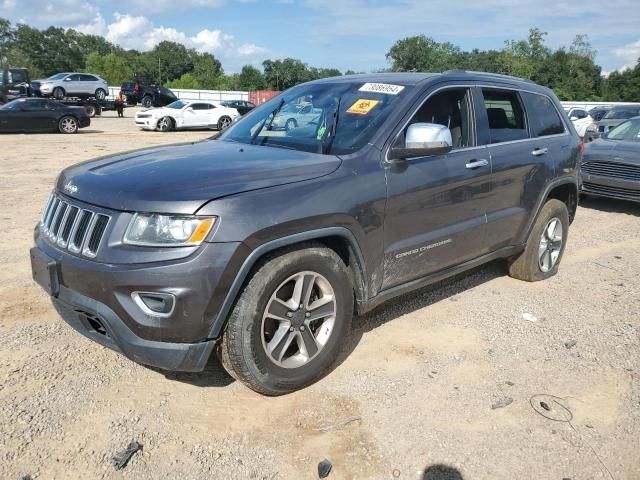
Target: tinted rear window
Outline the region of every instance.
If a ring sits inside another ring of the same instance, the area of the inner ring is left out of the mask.
[[[524,92],[522,94],[525,104],[530,127],[531,131],[532,137],[539,137],[564,133],[565,129],[560,117],[552,101],[546,96]]]
[[[482,92],[484,97],[484,102],[487,114],[490,132],[490,143],[498,143],[528,138],[522,106],[517,92],[486,89],[482,88]]]

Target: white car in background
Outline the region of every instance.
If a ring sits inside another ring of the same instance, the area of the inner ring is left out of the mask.
[[[597,134],[597,127],[593,119],[585,109],[573,107],[565,110],[568,116],[572,122],[579,136],[583,138],[587,135],[587,131]]]
[[[284,129],[288,131],[296,128],[305,126],[313,122],[318,120],[323,110],[320,108],[316,108],[310,103],[298,104],[286,105],[275,117],[271,125],[272,129]]]
[[[236,109],[223,106],[217,103],[209,101],[196,101],[178,100],[164,107],[144,110],[136,114],[135,121],[136,125],[145,130],[156,130],[164,132],[181,129],[202,128],[212,128],[223,130],[228,127],[239,114]]]

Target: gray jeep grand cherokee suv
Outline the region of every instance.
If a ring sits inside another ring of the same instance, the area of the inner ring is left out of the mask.
[[[331,78],[296,86],[246,115],[215,140],[135,151],[79,164],[62,171],[35,230],[35,246],[31,252],[34,279],[46,289],[60,315],[80,333],[139,362],[169,370],[201,371],[214,351],[230,373],[256,391],[270,395],[287,393],[312,383],[333,367],[354,315],[368,311],[387,299],[495,259],[507,259],[510,276],[529,281],[544,280],[557,272],[577,203],[577,165],[583,147],[552,91],[532,83],[500,75],[453,71],[442,74],[382,74]],[[296,111],[286,106],[311,103],[318,115],[296,119],[296,128],[278,129],[271,125],[280,112]]]

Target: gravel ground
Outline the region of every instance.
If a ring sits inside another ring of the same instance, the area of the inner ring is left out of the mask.
[[[303,391],[279,398],[261,397],[231,379],[213,359],[203,374],[168,374],[141,366],[78,335],[58,318],[45,295],[31,280],[28,250],[32,243],[32,230],[57,173],[65,166],[97,156],[134,148],[207,138],[212,132],[158,133],[137,131],[129,108],[125,120],[108,113],[78,135],[5,135],[0,138],[0,216],[4,240],[0,246],[0,473],[2,479],[137,478],[201,478],[317,479],[317,463],[326,457],[334,464],[329,478],[418,479],[640,479],[640,278],[640,205],[609,200],[587,198],[579,208],[559,275],[544,283],[528,284],[506,277],[503,263],[495,262],[464,276],[400,298],[356,320],[342,363],[328,377]],[[135,440],[144,446],[123,470],[115,471],[110,459]]]

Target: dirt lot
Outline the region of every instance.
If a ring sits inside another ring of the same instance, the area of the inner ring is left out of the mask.
[[[138,365],[76,334],[56,315],[44,293],[31,281],[28,250],[32,243],[32,230],[57,173],[65,166],[100,155],[139,147],[207,138],[212,132],[160,133],[140,132],[134,127],[130,108],[125,119],[116,119],[111,112],[78,135],[6,135],[0,137],[0,223],[3,236],[0,251],[0,478],[172,478],[194,478],[317,479],[317,463],[325,457],[334,464],[329,478],[420,479],[640,479],[640,205],[588,198],[579,209],[559,275],[544,283],[528,284],[508,278],[501,263],[491,264],[464,277],[399,299],[356,321],[343,363],[328,377],[306,390],[280,398],[263,398],[232,380],[213,359],[203,374],[166,374]],[[123,471],[115,471],[110,458],[134,439],[144,446]]]

